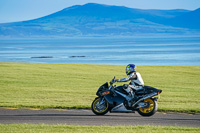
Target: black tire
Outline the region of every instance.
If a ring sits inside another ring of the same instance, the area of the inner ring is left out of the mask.
[[[109,110],[109,103],[104,99],[102,106],[98,106],[98,105],[100,101],[100,97],[96,98],[92,103],[91,108],[94,114],[98,115],[102,115],[106,114]]]
[[[157,106],[157,101],[151,98],[147,99],[145,99],[144,102],[148,102],[150,104],[148,108],[140,108],[138,109],[138,113],[142,116],[151,116],[155,114],[157,110],[158,104]]]

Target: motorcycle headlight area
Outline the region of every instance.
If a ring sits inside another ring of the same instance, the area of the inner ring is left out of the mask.
[[[106,91],[102,93],[102,96],[110,94],[110,91]]]

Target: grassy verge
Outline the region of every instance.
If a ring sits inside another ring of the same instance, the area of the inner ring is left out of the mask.
[[[90,133],[107,132],[111,133],[115,133],[119,132],[120,133],[124,132],[129,133],[139,133],[143,132],[154,133],[168,133],[166,132],[173,133],[198,133],[200,132],[200,128],[186,127],[172,127],[154,126],[83,126],[65,125],[47,125],[41,124],[37,125],[29,124],[12,124],[10,125],[0,125],[1,132],[4,133],[33,133],[44,132],[53,133],[58,132],[77,133],[86,133],[84,132]]]
[[[48,64],[26,63],[0,63],[0,107],[29,108],[78,108],[90,108],[91,103],[95,96],[97,88],[103,83],[111,80],[115,75],[117,79],[125,77],[125,66],[121,65],[95,65],[73,64]],[[199,80],[200,74],[200,66],[138,66],[138,70],[141,74],[146,85],[156,87],[163,90],[161,97],[158,101],[158,109],[161,111],[187,112],[190,113],[200,113],[200,108],[199,104],[200,98],[200,84]]]

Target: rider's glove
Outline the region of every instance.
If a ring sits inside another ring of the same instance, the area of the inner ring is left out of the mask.
[[[110,82],[111,84],[115,83],[115,79],[112,79]]]
[[[120,80],[116,79],[115,78],[115,82],[118,82]]]
[[[112,79],[111,82],[112,84],[118,81],[117,79]]]

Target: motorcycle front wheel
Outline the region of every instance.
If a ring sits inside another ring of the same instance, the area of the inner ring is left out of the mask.
[[[138,109],[138,113],[143,116],[151,116],[155,114],[157,110],[157,102],[151,98],[147,99],[146,98],[143,102],[150,104],[149,105],[147,108],[143,107],[145,108],[140,108]]]
[[[91,108],[94,114],[98,115],[102,115],[106,114],[109,110],[109,103],[103,98],[98,97],[98,98],[95,99],[92,103]]]

